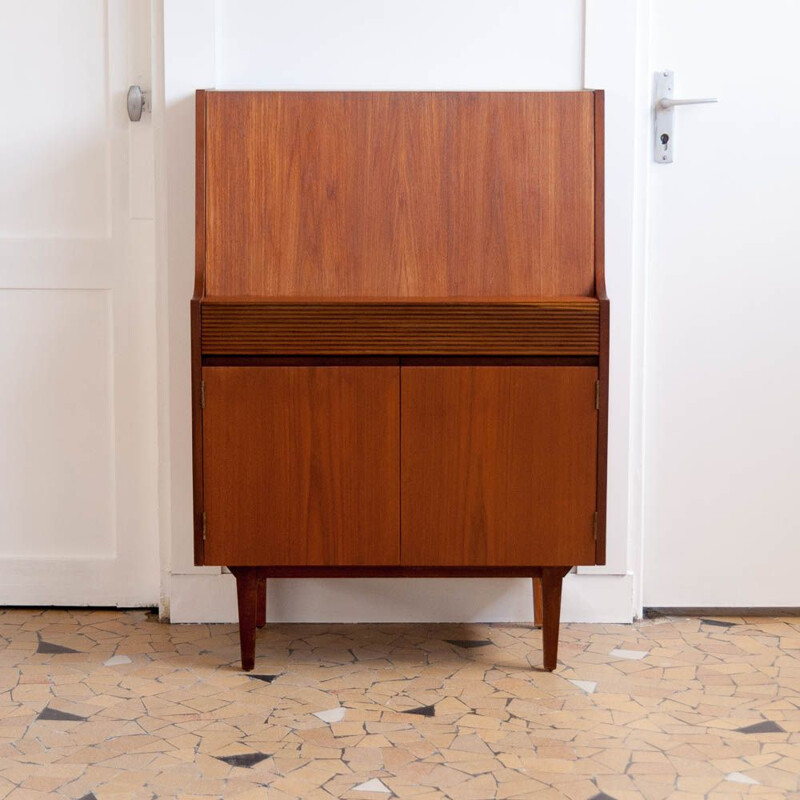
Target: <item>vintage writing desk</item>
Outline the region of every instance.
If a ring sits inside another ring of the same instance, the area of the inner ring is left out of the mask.
[[[542,618],[545,669],[556,666],[562,577],[574,566],[604,564],[608,349],[608,309],[603,276],[603,96],[601,92],[531,93],[197,92],[196,289],[192,303],[195,550],[197,564],[229,566],[237,581],[242,668],[254,666],[255,629],[265,624],[265,586],[267,577],[358,576],[532,576],[538,616]]]

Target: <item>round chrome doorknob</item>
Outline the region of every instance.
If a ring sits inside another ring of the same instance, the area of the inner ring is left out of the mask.
[[[127,109],[129,118],[132,122],[136,122],[140,120],[144,111],[150,111],[150,92],[142,90],[140,86],[136,85],[130,85],[127,95]]]

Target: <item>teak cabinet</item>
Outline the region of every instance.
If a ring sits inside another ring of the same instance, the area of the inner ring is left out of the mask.
[[[254,666],[255,630],[265,623],[265,583],[269,576],[531,576],[538,617],[543,622],[544,668],[556,667],[561,580],[573,566],[603,563],[605,551],[605,483],[608,353],[608,304],[603,287],[602,93],[308,93],[199,91],[197,95],[197,280],[192,306],[195,551],[197,564],[229,566],[237,581],[243,669]]]

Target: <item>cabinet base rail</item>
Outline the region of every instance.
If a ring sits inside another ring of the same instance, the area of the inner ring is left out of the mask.
[[[286,567],[230,566],[230,570],[236,579],[242,671],[254,670],[256,630],[266,625],[266,582],[269,577],[506,577],[530,577],[532,581],[533,615],[534,625],[542,628],[543,650],[543,666],[546,671],[553,671],[557,665],[558,642],[560,618],[562,579],[571,570],[570,566],[477,568],[375,567]]]

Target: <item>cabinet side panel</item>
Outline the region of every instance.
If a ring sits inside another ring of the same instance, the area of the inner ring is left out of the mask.
[[[235,566],[348,566],[399,565],[399,366],[358,366],[205,367],[204,466],[207,523],[206,564]]]
[[[600,401],[598,424],[598,464],[597,477],[598,532],[595,563],[603,565],[606,561],[607,517],[608,423],[609,382],[610,303],[606,293],[605,274],[605,229],[604,196],[605,171],[604,160],[604,92],[599,90],[594,92],[595,102],[594,122],[595,130],[594,153],[595,175],[595,248],[596,293],[599,301],[599,361]]]
[[[597,369],[593,367],[422,366],[402,368],[402,562],[409,566],[461,566],[568,565],[595,563],[594,516],[596,504],[597,412],[595,406]]]
[[[201,304],[204,292],[206,257],[205,183],[206,103],[207,93],[200,89],[196,94],[195,117],[196,138],[195,157],[195,279],[194,294],[190,306],[192,420],[193,511],[194,533],[194,561],[196,565],[204,565],[203,512],[203,475],[202,434],[203,414],[201,398],[202,372],[201,368],[202,350],[201,342],[202,316]]]
[[[200,340],[201,336],[201,301],[195,298],[190,303],[191,354],[192,434],[193,505],[194,541],[194,563],[199,566],[205,563],[203,528],[204,499],[203,460],[203,419],[202,396],[202,361]]]

